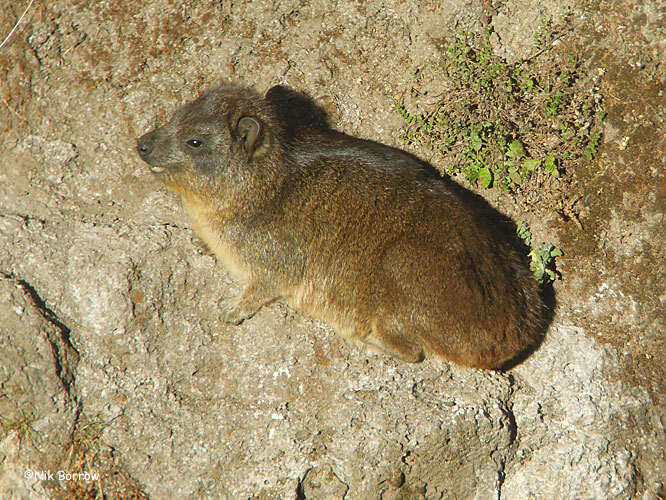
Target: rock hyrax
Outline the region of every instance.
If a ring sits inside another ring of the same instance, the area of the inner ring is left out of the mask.
[[[373,142],[352,137],[329,129],[310,100],[283,87],[273,87],[263,98],[246,88],[226,84],[208,91],[179,109],[168,123],[139,138],[137,152],[161,181],[180,196],[198,234],[245,289],[240,295],[221,300],[222,318],[237,325],[268,303],[282,301],[332,325],[340,335],[415,363],[431,355],[473,367],[489,369],[507,368],[538,345],[546,325],[544,303],[523,254],[513,241],[499,215],[453,181],[442,178],[434,168],[406,152]]]

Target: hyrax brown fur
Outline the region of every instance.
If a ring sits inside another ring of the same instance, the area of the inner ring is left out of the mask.
[[[197,232],[225,266],[245,287],[241,295],[220,301],[224,320],[238,325],[264,305],[280,300],[330,324],[344,337],[372,346],[413,363],[430,354],[472,367],[495,369],[507,367],[537,346],[545,328],[544,305],[523,254],[489,210],[477,208],[473,196],[409,153],[369,141],[354,138],[327,128],[316,107],[299,109],[310,101],[283,87],[274,87],[262,98],[245,88],[223,84],[180,108],[169,122],[138,139],[138,152],[168,188],[179,194]]]

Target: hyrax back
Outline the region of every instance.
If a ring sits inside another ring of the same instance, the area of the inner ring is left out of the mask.
[[[440,177],[433,168],[403,151],[335,132],[296,108],[308,103],[281,87],[272,88],[263,99],[245,88],[224,86],[209,91],[177,111],[170,122],[138,139],[138,152],[167,187],[180,194],[197,232],[234,276],[246,285],[241,295],[220,302],[224,319],[236,324],[251,316],[262,306],[278,299],[331,324],[343,336],[383,350],[408,361],[419,361],[430,354],[470,366],[490,369],[503,368],[537,346],[545,329],[544,306],[523,255],[502,231],[498,213],[476,207],[472,196],[453,182]]]

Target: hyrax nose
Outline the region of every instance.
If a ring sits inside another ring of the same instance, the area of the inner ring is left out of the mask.
[[[145,159],[152,152],[153,148],[153,142],[150,134],[146,134],[137,140],[137,150],[140,156]]]

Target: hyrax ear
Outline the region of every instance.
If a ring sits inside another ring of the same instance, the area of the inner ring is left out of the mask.
[[[261,143],[263,132],[261,124],[257,119],[249,116],[242,116],[238,122],[236,132],[242,144],[245,151],[251,156],[252,156]]]
[[[293,94],[293,91],[290,91],[290,89],[285,86],[281,85],[275,85],[266,91],[264,98],[268,101],[276,102],[289,97],[290,92]]]

